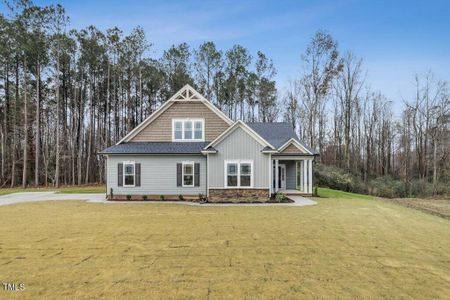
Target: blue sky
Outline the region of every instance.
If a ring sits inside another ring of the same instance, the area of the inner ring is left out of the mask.
[[[288,80],[299,76],[301,65],[300,56],[314,32],[320,29],[326,30],[338,40],[340,51],[350,50],[363,59],[367,74],[367,83],[375,90],[379,90],[392,100],[398,114],[401,101],[413,95],[413,77],[415,73],[423,73],[431,69],[439,78],[450,80],[450,1],[358,1],[354,0],[318,1],[147,1],[132,0],[85,1],[40,1],[36,4],[59,3],[63,5],[71,19],[71,27],[80,28],[93,24],[102,30],[116,25],[127,32],[139,24],[145,29],[148,40],[154,44],[152,55],[159,56],[163,50],[176,43],[187,42],[191,45],[196,46],[204,41],[213,40],[222,50],[238,43],[246,47],[255,55],[259,49],[273,59],[278,71],[277,80],[280,91],[286,87]]]

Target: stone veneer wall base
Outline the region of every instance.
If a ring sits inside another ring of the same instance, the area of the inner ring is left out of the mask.
[[[209,189],[209,196],[208,198],[209,202],[267,202],[269,199],[269,189],[257,189],[253,188],[249,189],[242,189],[236,188],[238,189]]]

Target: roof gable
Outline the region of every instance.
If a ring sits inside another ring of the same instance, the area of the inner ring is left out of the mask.
[[[131,131],[123,138],[116,144],[119,144],[131,141],[137,134],[143,130],[156,119],[168,109],[175,103],[179,102],[190,103],[202,103],[230,126],[234,122],[229,118],[209,101],[200,94],[193,88],[187,84],[176,93],[147,118]]]
[[[283,145],[279,148],[279,152],[284,154],[288,154],[299,153],[299,152],[303,154],[314,154],[305,147],[297,140],[293,138],[292,138],[289,140]]]
[[[286,142],[292,139],[296,140],[300,144],[302,149],[306,149],[306,153],[316,154],[317,153],[306,144],[300,140],[292,127],[290,123],[284,122],[276,122],[270,123],[257,122],[253,123],[246,123],[266,140],[278,149],[283,146],[284,146]]]
[[[217,145],[228,136],[232,133],[238,128],[242,129],[254,139],[264,147],[268,147],[272,149],[275,149],[270,143],[263,138],[251,128],[246,124],[240,120],[238,120],[231,126],[220,135],[213,141],[204,148],[207,149],[210,147],[213,147]]]

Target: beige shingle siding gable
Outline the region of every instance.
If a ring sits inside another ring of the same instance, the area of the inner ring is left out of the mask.
[[[307,153],[302,150],[301,150],[294,145],[292,144],[290,145],[281,152],[281,153],[286,154],[302,154]]]
[[[179,118],[204,118],[205,122],[205,141],[212,141],[230,126],[227,123],[203,103],[201,102],[192,102],[175,102],[165,111],[152,122],[148,125],[134,137],[131,140],[131,142],[163,142],[172,141],[172,119]]]

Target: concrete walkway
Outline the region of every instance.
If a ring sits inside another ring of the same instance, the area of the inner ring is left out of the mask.
[[[132,203],[143,204],[174,204],[200,206],[305,206],[318,204],[317,202],[301,196],[288,196],[296,202],[292,203],[276,203],[254,204],[250,203],[244,204],[239,203],[235,204],[230,203],[216,204],[209,203],[201,204],[193,202],[173,201],[146,201],[148,202],[140,201],[106,201],[104,194],[58,194],[55,192],[25,192],[21,193],[16,193],[0,196],[0,206],[21,203],[44,201],[85,200],[84,201],[95,203],[107,203],[105,204],[123,203],[134,204]]]

